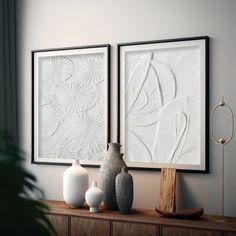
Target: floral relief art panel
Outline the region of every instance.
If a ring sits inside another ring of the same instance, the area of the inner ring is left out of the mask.
[[[71,49],[33,52],[34,62],[34,146],[34,161],[49,163],[70,163],[73,159],[78,158],[84,164],[98,164],[104,156],[107,147],[108,131],[108,106],[107,102],[108,86],[108,51],[106,46],[102,47]]]

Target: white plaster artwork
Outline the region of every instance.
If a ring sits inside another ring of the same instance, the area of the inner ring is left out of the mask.
[[[202,117],[200,112],[202,104],[201,99],[203,84],[201,77],[201,69],[202,50],[199,45],[190,45],[184,46],[178,46],[163,48],[153,47],[152,45],[134,46],[128,46],[121,49],[121,89],[123,89],[123,126],[125,131],[123,137],[125,159],[130,166],[159,167],[166,167],[171,166],[181,169],[197,169],[204,168],[203,157],[202,155],[203,141],[201,141]]]
[[[100,161],[104,156],[107,141],[106,132],[106,106],[107,66],[106,62],[107,58],[106,51],[103,49],[97,52],[92,52],[93,48],[87,53],[77,53],[73,50],[68,52],[58,53],[52,52],[36,53],[35,64],[36,70],[35,77],[38,81],[36,85],[37,91],[35,97],[38,104],[35,114],[38,118],[37,122],[35,139],[38,143],[35,153],[35,160],[49,162],[70,163],[74,158],[79,158],[82,164],[87,161]]]

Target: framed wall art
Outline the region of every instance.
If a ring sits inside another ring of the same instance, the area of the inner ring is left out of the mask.
[[[123,145],[124,158],[130,168],[137,169],[147,169],[151,170],[163,168],[175,168],[179,171],[194,172],[200,172],[204,173],[208,172],[208,121],[208,76],[209,38],[205,36],[188,38],[118,44],[118,60],[119,96],[118,141]]]
[[[94,166],[99,165],[101,160],[104,156],[109,140],[109,63],[109,45],[97,45],[72,48],[66,48],[32,51],[32,78],[33,76],[32,85],[33,96],[32,109],[33,113],[32,128],[33,135],[32,150],[32,163],[45,164],[59,164],[63,165],[71,163],[73,159],[78,158],[83,165]]]

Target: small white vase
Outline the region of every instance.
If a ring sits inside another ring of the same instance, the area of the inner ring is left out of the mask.
[[[82,206],[85,201],[85,194],[88,188],[88,173],[86,169],[81,166],[79,160],[78,161],[77,159],[73,161],[72,166],[71,166],[65,170],[63,177],[63,195],[65,202],[73,208],[77,208],[81,206]]]
[[[103,193],[100,188],[97,187],[97,181],[92,181],[92,185],[87,191],[85,195],[86,201],[87,203],[90,207],[90,212],[97,213],[95,212],[99,212],[99,208],[98,208],[101,203],[103,199]]]

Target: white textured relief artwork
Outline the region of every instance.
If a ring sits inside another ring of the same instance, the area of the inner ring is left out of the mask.
[[[149,50],[135,50],[125,51],[123,57],[124,61],[123,66],[125,105],[125,115],[124,119],[125,135],[125,158],[127,162],[158,163],[183,165],[199,165],[201,160],[200,155],[201,122],[200,111],[201,78],[200,77],[200,53],[199,46],[189,46],[187,47],[165,48]]]
[[[106,77],[105,68],[106,59],[103,53],[90,53],[84,54],[53,56],[44,56],[39,58],[38,65],[39,70],[38,73],[39,85],[38,108],[38,152],[39,158],[56,159],[71,159],[78,158],[81,160],[100,160],[103,156],[106,148],[105,125],[105,82]]]

